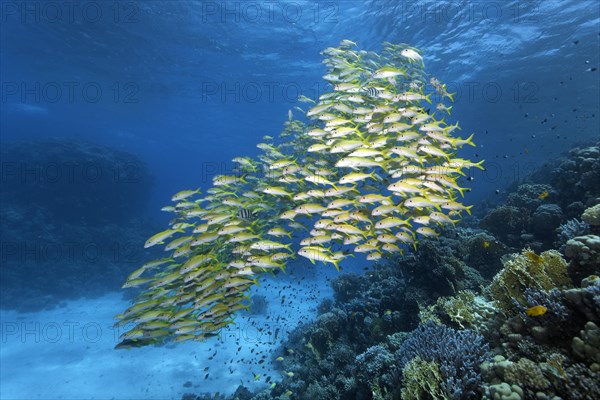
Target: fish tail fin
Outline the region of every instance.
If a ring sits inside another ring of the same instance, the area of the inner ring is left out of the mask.
[[[331,260],[330,262],[334,265],[337,271],[340,271],[340,268],[339,264],[340,260]]]
[[[430,96],[431,98],[431,93],[425,96],[425,100],[430,104],[433,102],[431,100]]]
[[[471,210],[473,207],[473,205],[469,206],[467,206],[465,210],[467,211],[468,215],[472,215]]]
[[[451,109],[454,107],[452,106],[448,107],[447,108],[448,115],[451,115]]]
[[[476,146],[472,141],[474,134],[474,133],[470,135],[465,141],[465,143],[471,146],[476,147]]]
[[[482,169],[480,170],[485,170],[485,166],[484,168],[483,165],[482,165],[485,160],[481,160],[481,161],[473,165],[477,168]]]
[[[462,188],[457,186],[457,188],[456,188],[459,192],[462,198],[463,197],[464,199],[464,192],[466,189],[467,188]]]
[[[454,96],[456,95],[456,91],[455,93],[447,93],[447,97],[453,102],[454,102]]]
[[[259,278],[256,278],[251,281],[255,284],[255,285],[260,286],[259,282],[258,281]]]

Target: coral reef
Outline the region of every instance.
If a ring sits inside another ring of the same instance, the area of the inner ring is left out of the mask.
[[[373,391],[380,390],[383,385],[387,382],[392,382],[395,378],[395,369],[396,360],[394,356],[385,345],[376,345],[369,348],[363,353],[357,356],[354,365],[354,373],[357,383],[368,387]]]
[[[494,277],[488,289],[491,297],[496,301],[501,309],[506,312],[511,312],[515,310],[515,304],[526,304],[525,290],[529,288],[541,290],[550,290],[556,287],[565,288],[572,287],[572,283],[567,273],[567,263],[557,251],[553,250],[546,251],[540,255],[535,254],[532,250],[526,249],[521,253],[507,257],[503,263],[505,268]]]
[[[147,235],[154,230],[145,217],[146,202],[152,187],[152,177],[143,162],[133,155],[105,147],[77,141],[58,140],[28,141],[3,144],[0,157],[3,161],[3,180],[0,192],[0,234],[3,238],[2,255],[2,267],[0,271],[0,301],[3,307],[24,310],[30,310],[55,306],[62,300],[84,296],[94,296],[120,287],[128,272],[138,266],[147,255],[139,250]]]
[[[572,149],[569,153],[569,157],[558,165],[552,172],[551,184],[559,193],[559,203],[563,209],[567,209],[573,203],[579,202],[588,207],[598,203],[598,198],[600,195],[600,143],[593,146]],[[570,218],[579,216],[582,210],[578,210],[578,206],[572,208],[579,211],[574,215],[568,215]]]
[[[586,362],[591,363],[591,369],[596,372],[600,371],[600,329],[593,321],[588,321],[578,337],[573,338],[572,345],[573,353],[578,357]]]
[[[460,292],[455,296],[439,298],[435,304],[426,308],[422,308],[419,314],[422,324],[431,321],[439,324],[443,323],[450,326],[454,326],[461,329],[470,329],[477,330],[484,325],[483,322],[496,312],[492,303],[488,301],[482,296],[478,296],[472,291],[465,290]]]
[[[572,173],[586,166],[596,168],[594,148],[571,151],[571,158],[552,170],[552,183],[516,185],[517,190],[484,217],[486,231],[470,228],[446,228],[438,241],[422,240],[416,254],[391,258],[374,266],[363,275],[343,275],[333,280],[334,299],[322,302],[316,320],[293,331],[283,349],[294,351],[283,362],[283,370],[295,372],[293,378],[284,377],[275,387],[254,395],[253,400],[298,398],[382,400],[411,399],[468,399],[505,400],[534,399],[545,400],[578,399],[590,400],[600,398],[600,265],[595,244],[594,227],[597,198],[600,193],[589,175],[582,177]],[[564,247],[568,262],[559,251],[548,248],[553,244]],[[531,244],[544,251],[532,251]]]
[[[511,246],[517,247],[521,241],[521,234],[525,231],[529,224],[530,217],[528,213],[521,210],[515,207],[507,205],[503,205],[496,208],[489,212],[481,221],[480,226],[485,229],[491,232],[503,242]]]
[[[134,155],[107,147],[79,141],[54,139],[13,142],[2,145],[1,156],[3,163],[3,178],[0,202],[4,208],[16,207],[25,214],[25,219],[34,216],[36,212],[42,212],[49,222],[72,224],[88,224],[88,228],[100,224],[121,223],[144,211],[152,188],[153,178],[145,164]]]
[[[502,263],[501,258],[510,252],[510,248],[495,237],[485,232],[480,232],[470,236],[463,236],[466,240],[466,246],[464,260],[470,267],[476,270],[486,279],[491,279],[502,267]]]
[[[436,399],[449,399],[442,390],[439,383],[443,380],[438,364],[434,361],[427,362],[417,355],[407,363],[403,370],[403,387],[401,391],[402,399],[407,400]]]
[[[561,208],[556,204],[543,204],[536,208],[536,209],[532,215],[531,220],[531,227],[532,231],[536,236],[544,239],[553,238],[555,233],[554,232],[560,225],[563,218],[563,214]]]
[[[586,319],[591,321],[600,322],[600,278],[596,275],[592,275],[582,280],[580,287],[564,291],[565,300],[569,303],[572,308],[585,315]],[[600,269],[599,264],[595,268]]]
[[[565,246],[565,255],[570,261],[570,268],[569,273],[575,281],[579,281],[589,275],[598,273],[598,266],[600,263],[600,237],[595,235],[587,235],[583,236],[579,236],[569,240]]]
[[[504,382],[499,384],[494,385],[490,385],[486,390],[486,397],[483,399],[504,400],[519,400],[523,398],[523,390],[519,386],[515,385],[510,385]]]
[[[522,182],[514,183],[515,190],[508,195],[506,201],[487,211],[480,222],[480,226],[490,232],[506,245],[519,249],[527,246],[538,252],[556,247],[561,248],[568,239],[588,233],[581,224],[572,223],[565,225],[570,220],[581,217],[586,207],[591,207],[600,203],[600,144],[571,150],[567,158],[545,165]],[[600,219],[597,215],[597,207],[586,212],[583,221],[592,226],[592,233],[600,234],[599,229],[585,219],[594,220],[597,227]],[[548,175],[545,171],[552,171]]]
[[[554,353],[547,356],[545,360],[537,362],[525,357],[520,358],[516,361],[507,360],[501,356],[494,357],[493,361],[482,365],[482,370],[488,384],[485,389],[486,393],[485,399],[527,399],[531,398],[542,399],[596,399],[600,394],[599,374],[579,363],[575,363],[567,366],[568,361],[565,356]]]
[[[600,226],[600,204],[598,204],[594,206],[589,208],[584,211],[581,217],[584,222],[595,227]]]
[[[413,358],[417,357],[426,362],[435,362],[439,370],[440,381],[439,386],[445,397],[449,399],[465,399],[478,398],[481,382],[479,367],[488,357],[488,346],[481,335],[469,330],[457,330],[429,322],[419,326],[404,342],[399,350],[400,360],[400,365],[403,369]],[[403,373],[406,379],[406,374],[414,371],[404,369]],[[416,376],[408,379],[417,379]]]
[[[586,222],[574,218],[561,225],[557,229],[557,239],[555,245],[560,251],[564,253],[565,247],[567,241],[573,238],[578,236],[582,236],[588,234],[590,227]]]

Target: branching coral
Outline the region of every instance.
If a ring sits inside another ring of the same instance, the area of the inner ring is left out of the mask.
[[[390,377],[390,372],[393,368],[395,360],[393,355],[388,348],[382,345],[376,345],[369,348],[363,353],[357,356],[356,358],[354,375],[359,383],[365,385],[369,385],[372,391],[376,390],[381,391],[381,387],[389,383]]]
[[[589,231],[590,226],[586,222],[575,219],[571,219],[557,228],[557,239],[555,245],[562,251],[564,251],[564,248],[568,240],[572,239],[577,236],[581,236],[587,234]]]
[[[476,398],[481,382],[479,365],[488,358],[488,346],[481,335],[469,330],[459,331],[429,322],[421,325],[407,338],[397,353],[399,357],[401,367],[405,368],[408,363],[417,356],[426,362],[434,362],[438,364],[441,378],[440,387],[445,396],[450,399],[467,399]]]

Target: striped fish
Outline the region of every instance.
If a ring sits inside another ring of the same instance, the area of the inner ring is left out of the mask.
[[[255,216],[256,211],[254,211],[247,209],[243,208],[239,210],[238,211],[236,215],[238,218],[246,220],[250,220],[254,218]]]
[[[377,88],[371,87],[365,89],[366,94],[371,97],[378,97],[378,96],[380,92]]]

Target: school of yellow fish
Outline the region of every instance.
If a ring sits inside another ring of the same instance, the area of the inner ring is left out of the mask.
[[[291,110],[279,138],[265,136],[257,147],[263,152],[257,158],[237,157],[235,174],[214,176],[212,187],[203,196],[198,189],[182,191],[172,197],[174,204],[162,209],[175,215],[168,229],[149,238],[144,247],[163,245],[168,257],[146,263],[129,276],[124,287],[142,287],[133,305],[117,316],[117,326],[131,328],[123,334],[118,348],[147,345],[172,337],[174,341],[199,340],[215,335],[232,322],[237,311],[248,308],[248,291],[263,273],[284,270],[286,261],[297,254],[314,262],[331,263],[337,268],[344,258],[354,253],[366,253],[367,259],[374,260],[415,248],[420,237],[436,237],[441,226],[457,222],[463,212],[470,213],[470,207],[459,202],[465,191],[456,181],[471,167],[482,168],[481,164],[455,157],[457,152],[464,144],[473,146],[472,137],[462,138],[453,134],[460,127],[444,122],[451,110],[443,103],[454,98],[436,77],[427,77],[420,51],[409,46],[385,43],[381,54],[358,50],[355,43],[344,39],[338,47],[322,51],[328,71],[324,77],[334,89],[320,96],[317,102],[302,96],[301,101],[314,103],[305,112],[308,124],[295,119]],[[430,104],[432,94],[441,100],[435,107]],[[299,242],[299,251],[291,250]]]

